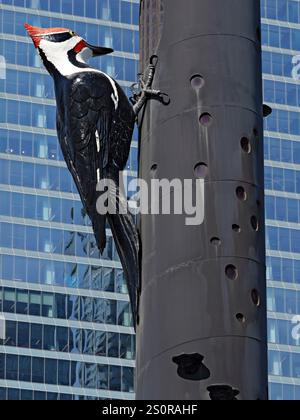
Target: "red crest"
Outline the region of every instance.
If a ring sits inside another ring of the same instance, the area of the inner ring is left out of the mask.
[[[31,37],[36,48],[38,48],[42,37],[46,35],[54,34],[59,33],[69,32],[69,30],[65,28],[51,28],[45,29],[37,27],[32,26],[26,23],[24,26],[28,33],[30,37]]]

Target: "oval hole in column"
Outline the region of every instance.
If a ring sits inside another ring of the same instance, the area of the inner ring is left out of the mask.
[[[229,278],[231,280],[236,280],[238,277],[238,268],[231,264],[227,266],[226,265],[225,273],[228,279]]]
[[[151,167],[150,172],[152,177],[155,177],[157,173],[158,167],[158,165],[157,164],[153,164]]]
[[[241,145],[242,149],[245,153],[250,154],[252,150],[251,144],[250,140],[246,137],[243,137],[241,140]]]
[[[204,79],[200,74],[197,74],[193,76],[192,77],[190,80],[191,85],[193,89],[198,90],[202,89],[203,88],[205,84],[205,80]]]
[[[241,323],[242,324],[244,324],[246,322],[246,318],[245,317],[242,313],[238,313],[236,316],[237,321]]]
[[[196,164],[194,168],[194,172],[197,179],[198,178],[203,179],[207,177],[208,173],[208,167],[205,163],[201,162],[197,164]]]
[[[258,220],[256,216],[252,216],[251,219],[251,225],[253,230],[257,232],[259,231],[259,224]]]
[[[220,238],[216,237],[213,237],[210,242],[211,242],[212,245],[217,247],[221,246],[221,242]]]
[[[236,192],[237,198],[242,201],[246,201],[247,199],[247,194],[244,188],[245,187],[240,186],[238,188],[237,186]]]
[[[235,224],[232,225],[232,230],[237,233],[241,233],[241,227],[239,225]]]
[[[209,127],[212,123],[213,118],[212,118],[211,114],[207,113],[203,113],[203,115],[202,113],[199,119],[201,125],[205,127]]]
[[[260,295],[258,291],[259,290],[253,289],[251,293],[251,295],[252,301],[255,306],[259,307],[261,303]]]

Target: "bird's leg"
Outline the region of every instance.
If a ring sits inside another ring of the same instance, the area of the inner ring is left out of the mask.
[[[157,56],[151,56],[150,63],[147,70],[148,75],[146,80],[144,80],[144,75],[140,74],[138,83],[132,86],[132,89],[134,94],[133,98],[130,99],[133,104],[133,107],[136,117],[149,99],[155,99],[165,104],[170,103],[165,101],[166,94],[163,94],[160,90],[156,90],[152,89],[152,84],[154,79],[156,68],[157,62]]]

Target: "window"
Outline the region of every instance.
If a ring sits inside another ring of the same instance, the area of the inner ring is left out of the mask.
[[[34,349],[42,349],[43,347],[43,329],[42,325],[35,324],[31,324],[31,348]]]
[[[15,313],[15,308],[16,304],[15,302],[16,298],[16,294],[14,289],[4,289],[3,311],[3,312],[14,313]]]
[[[42,316],[45,317],[52,318],[54,315],[54,310],[53,312],[54,306],[54,295],[49,293],[43,293],[42,300]]]
[[[40,358],[32,358],[32,382],[39,383],[43,383],[44,381],[44,359]]]
[[[18,347],[27,348],[29,348],[29,324],[25,323],[19,323],[18,326]]]
[[[104,390],[108,390],[108,366],[106,366],[98,365],[97,368],[96,385],[97,389]]]
[[[102,287],[104,291],[113,292],[114,290],[114,272],[112,269],[104,268],[103,270],[102,283]]]
[[[64,295],[56,294],[55,295],[55,311],[57,318],[62,319],[66,319],[66,298]]]
[[[15,347],[17,343],[17,323],[13,321],[6,321],[6,327],[5,336],[5,340],[3,340],[4,345],[11,346]]]
[[[82,335],[83,335],[82,331],[79,329],[72,328],[71,330],[70,328],[69,335],[70,351],[74,352],[75,353],[82,353],[83,349],[83,339]]]
[[[117,358],[119,357],[119,334],[115,333],[108,333],[108,357]]]
[[[71,401],[73,399],[71,394],[60,394],[60,400],[67,401]]]
[[[21,400],[24,401],[24,400],[27,401],[32,401],[33,399],[33,391],[27,390],[23,390],[22,388],[21,393]]]
[[[55,327],[53,326],[48,325],[44,325],[44,349],[50,351],[54,351],[56,350],[55,343]]]
[[[60,360],[58,362],[58,384],[60,385],[69,386],[70,384],[70,361]]]
[[[18,379],[18,356],[12,355],[6,355],[6,379],[8,380],[12,380],[17,381]]]
[[[129,327],[132,326],[132,316],[130,306],[131,305],[127,302],[121,302],[119,301],[117,305],[118,309],[118,325]]]
[[[133,369],[128,367],[122,367],[122,392],[129,392],[133,393],[134,391],[134,378]]]
[[[57,375],[58,371],[57,364],[57,360],[47,359],[45,359],[45,383],[52,385],[56,385],[57,383]]]
[[[270,384],[270,396],[271,400],[275,401],[279,401],[283,399],[282,397],[283,389],[283,385],[281,384],[272,384],[274,383]]]
[[[29,296],[28,291],[24,290],[17,290],[17,295],[16,312],[20,314],[28,314],[29,300]],[[24,264],[21,265],[24,267],[26,271],[26,265]],[[22,278],[25,279],[26,279],[26,275]]]
[[[83,353],[93,355],[95,350],[95,336],[94,331],[90,330],[84,330],[83,333],[84,344],[83,347]]]
[[[67,352],[69,351],[68,338],[68,329],[63,327],[57,327],[56,330],[56,350],[62,352]]]
[[[19,381],[24,382],[30,382],[31,380],[31,357],[21,356],[19,358]]]
[[[121,368],[117,366],[109,366],[109,385],[110,383],[109,389],[113,391],[121,391]]]
[[[107,349],[107,345],[106,341],[107,339],[107,335],[105,332],[97,331],[95,333],[95,355],[97,356],[101,356],[105,357],[106,355]]]
[[[84,386],[87,388],[91,389],[95,389],[96,387],[96,382],[97,366],[93,364],[85,364],[85,381]]]
[[[47,399],[48,401],[52,401],[59,400],[59,395],[57,393],[47,392]]]
[[[7,393],[8,393],[7,398],[10,401],[16,401],[20,400],[20,390],[18,389],[8,388]]]
[[[300,354],[293,354],[293,364],[292,362],[293,369],[293,373],[292,373],[294,377],[299,378],[300,378]]]
[[[133,336],[124,334],[121,334],[120,337],[120,357],[124,359],[133,360],[135,356],[134,347],[134,343]]]
[[[41,314],[41,294],[37,292],[30,292],[30,299],[29,314],[35,316],[40,316]]]
[[[93,298],[87,297],[83,297],[82,300],[82,321],[88,322],[92,322],[93,320]]]
[[[4,354],[0,354],[0,378],[3,379],[5,378],[5,356]]]
[[[269,371],[271,375],[277,376],[281,376],[282,374],[282,369],[280,355],[279,353],[271,352],[270,351],[269,358]]]
[[[34,400],[39,401],[45,401],[46,399],[46,393],[44,392],[38,391],[34,391]]]

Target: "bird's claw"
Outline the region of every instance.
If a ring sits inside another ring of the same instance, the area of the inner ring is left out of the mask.
[[[167,94],[163,93],[159,90],[152,89],[152,84],[154,79],[157,63],[158,65],[158,57],[154,54],[150,59],[150,63],[147,69],[147,76],[146,80],[143,74],[138,75],[139,82],[132,85],[131,89],[133,93],[133,97],[129,98],[134,107],[134,111],[137,116],[141,110],[146,103],[150,99],[154,99],[159,101],[165,105],[169,105],[170,99]]]
[[[162,93],[161,92],[160,90],[156,90],[148,88],[147,87],[144,91],[147,96],[158,96]]]
[[[164,93],[159,90],[149,89],[147,89],[144,91],[148,99],[154,99],[159,101],[163,104],[165,105],[169,105],[170,104],[170,100],[169,96],[165,93]]]

